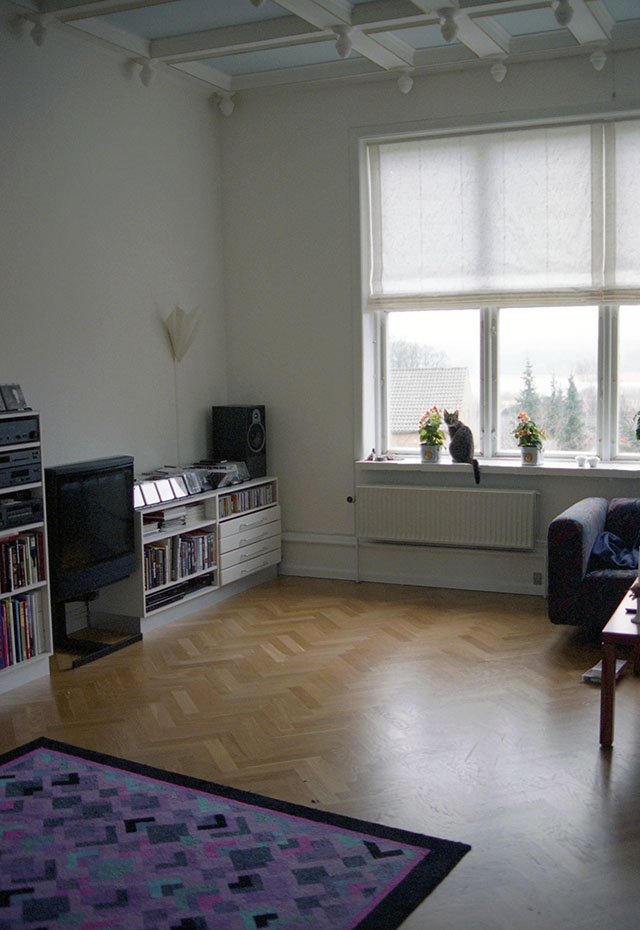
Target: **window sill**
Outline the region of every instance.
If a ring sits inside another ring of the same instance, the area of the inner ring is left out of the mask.
[[[549,460],[539,465],[523,465],[516,459],[506,458],[505,459],[477,459],[482,473],[497,475],[514,475],[559,476],[570,477],[587,475],[591,477],[640,478],[640,463],[617,462],[601,463],[594,467],[579,467],[573,460]],[[463,472],[469,469],[469,465],[454,463],[446,456],[438,463],[422,463],[415,457],[403,457],[399,456],[392,459],[379,461],[363,460],[356,461],[357,469],[364,471],[373,471],[390,470],[397,473],[412,472],[444,473],[448,471]]]

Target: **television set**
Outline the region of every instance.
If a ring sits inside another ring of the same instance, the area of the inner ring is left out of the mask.
[[[54,620],[54,641],[67,638],[63,619],[65,602],[91,599],[103,587],[129,576],[136,569],[133,498],[133,458],[129,456],[115,456],[45,468],[45,487],[52,609]]]

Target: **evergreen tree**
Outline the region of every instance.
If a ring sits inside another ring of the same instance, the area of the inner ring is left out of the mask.
[[[551,381],[549,398],[545,398],[545,404],[544,425],[550,438],[555,439],[559,438],[564,417],[564,398],[562,389],[553,374]]]
[[[560,439],[560,447],[565,450],[579,450],[585,447],[586,435],[582,403],[572,374],[569,378],[563,414],[563,418]]]
[[[528,358],[522,375],[523,385],[523,389],[516,397],[516,403],[519,411],[525,411],[531,419],[537,420],[541,409],[541,400],[536,390],[532,366]]]

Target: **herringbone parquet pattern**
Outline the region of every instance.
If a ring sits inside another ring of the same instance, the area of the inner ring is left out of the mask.
[[[55,670],[52,677],[4,695],[0,708],[0,751],[41,735],[292,801],[472,843],[474,850],[405,924],[406,930],[599,930],[616,924],[617,930],[637,930],[640,918],[640,679],[624,678],[616,688],[616,741],[610,753],[598,747],[599,690],[580,681],[582,672],[600,658],[598,645],[582,641],[574,629],[550,625],[542,598],[293,578],[282,578],[146,635],[142,642],[75,670]]]

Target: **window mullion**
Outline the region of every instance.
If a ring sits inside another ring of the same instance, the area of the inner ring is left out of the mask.
[[[618,391],[618,306],[605,305],[600,307],[599,316],[598,399],[597,450],[602,460],[609,460],[615,458],[617,453]]]
[[[493,457],[497,450],[498,382],[497,370],[498,308],[494,306],[486,306],[481,309],[481,364],[480,368],[481,388],[481,409],[480,414],[482,455],[487,458]]]

